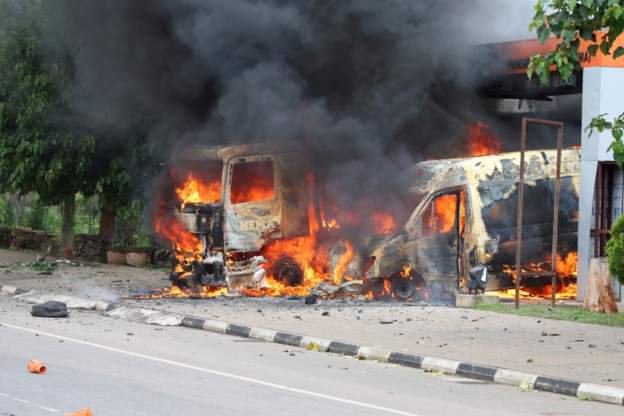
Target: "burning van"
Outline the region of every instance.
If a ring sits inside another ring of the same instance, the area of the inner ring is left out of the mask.
[[[456,293],[469,292],[470,271],[479,271],[477,279],[484,290],[499,290],[504,295],[505,290],[515,286],[516,229],[519,177],[520,152],[470,158],[428,161],[417,164],[412,172],[413,182],[408,191],[418,202],[408,220],[398,231],[378,242],[369,250],[366,276],[370,279],[380,276],[399,276],[409,271],[410,284],[402,283],[402,297],[413,297],[415,288],[437,299],[452,299]],[[525,179],[522,271],[537,273],[535,278],[523,278],[522,285],[525,295],[547,295],[550,287],[545,279],[539,277],[539,272],[547,269],[552,260],[544,254],[551,252],[556,169],[556,150],[525,152]],[[562,150],[561,162],[561,190],[559,220],[558,266],[559,290],[563,293],[575,294],[580,154],[579,149]]]
[[[405,191],[402,217],[383,211],[367,212],[354,208],[343,214],[330,210],[322,180],[307,167],[305,152],[291,143],[263,143],[234,146],[186,148],[169,173],[170,194],[163,194],[155,224],[156,231],[172,242],[176,253],[171,278],[174,287],[211,297],[233,290],[251,296],[274,295],[307,295],[311,293],[335,293],[335,288],[349,286],[349,293],[371,298],[395,298],[403,300],[451,300],[457,292],[469,291],[471,271],[478,270],[481,289],[503,291],[514,286],[519,153],[421,162],[405,173],[411,184]],[[523,271],[538,272],[545,269],[551,260],[544,257],[551,242],[556,150],[526,152],[526,167]],[[580,154],[578,150],[564,150],[562,154],[558,269],[561,273],[559,288],[564,291],[575,291],[577,221]],[[545,296],[546,281],[538,277],[521,282],[527,292]],[[358,223],[356,228],[349,228],[349,223]],[[372,225],[368,227],[360,225],[367,221]]]

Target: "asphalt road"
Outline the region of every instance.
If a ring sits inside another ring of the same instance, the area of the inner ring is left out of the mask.
[[[0,299],[0,415],[55,415],[89,406],[96,416],[111,415],[324,415],[441,415],[484,416],[493,415],[596,416],[622,415],[622,407],[590,402],[547,393],[525,392],[514,388],[458,378],[430,374],[419,371],[349,358],[177,327],[161,328],[106,318],[91,312],[73,312],[68,319],[39,319],[30,317],[27,307],[7,298]],[[31,358],[43,360],[49,369],[45,375],[30,375],[24,367]]]

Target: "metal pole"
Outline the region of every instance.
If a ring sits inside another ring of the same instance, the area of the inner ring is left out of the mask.
[[[525,164],[524,166],[527,122],[527,118],[522,118],[520,151],[520,175],[519,179],[517,219],[516,234],[516,265],[515,288],[515,309],[519,309],[520,299],[521,260],[522,252],[522,238],[523,216],[524,194],[524,184]]]
[[[553,219],[552,255],[551,259],[552,273],[553,273],[551,283],[551,305],[555,306],[557,286],[557,263],[558,241],[558,227],[560,198],[560,186],[561,164],[561,155],[563,143],[563,126],[558,126],[557,143],[556,177],[555,188],[554,210]]]

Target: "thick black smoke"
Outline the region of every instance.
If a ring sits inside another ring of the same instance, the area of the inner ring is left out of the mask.
[[[284,140],[300,141],[308,147],[311,165],[323,170],[331,180],[329,185],[345,202],[373,195],[386,202],[406,185],[397,179],[407,166],[424,158],[456,155],[466,137],[466,125],[478,119],[489,121],[481,109],[481,100],[474,91],[472,32],[494,30],[495,25],[479,16],[495,16],[497,7],[505,20],[506,1],[406,0],[177,0],[59,0],[50,3],[50,41],[67,49],[75,65],[74,108],[98,126],[119,129],[144,128],[153,148],[162,150],[163,161],[187,143],[223,144]],[[517,24],[526,28],[525,20]]]

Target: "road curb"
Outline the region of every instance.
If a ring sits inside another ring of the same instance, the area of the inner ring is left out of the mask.
[[[304,348],[321,352],[326,352],[424,370],[430,372],[452,375],[494,383],[518,387],[522,389],[541,391],[576,397],[583,400],[588,400],[624,406],[624,389],[620,388],[538,375],[507,369],[391,350],[377,346],[363,346],[342,341],[298,334],[260,327],[250,327],[233,323],[171,313],[170,316],[178,317],[180,326],[221,334],[231,335]],[[130,307],[99,301],[87,301],[95,303],[94,310],[112,312],[118,309],[122,309],[147,311],[160,314],[164,316],[169,315],[161,311]],[[0,294],[19,298],[27,294],[34,295],[36,292],[11,286],[0,286]],[[58,296],[61,300],[69,298],[66,296]],[[78,301],[81,298],[70,298]],[[55,296],[45,295],[51,298]],[[149,321],[145,323],[155,324]]]
[[[248,327],[222,321],[207,320],[195,317],[185,316],[182,321],[182,326],[266,341],[355,357],[359,359],[373,360],[427,371],[459,376],[494,383],[518,387],[523,389],[541,391],[576,397],[585,400],[590,400],[624,406],[624,389],[613,387],[543,376],[507,369],[445,359],[441,358],[395,351],[375,346],[365,346],[333,340],[308,336],[260,327]]]

